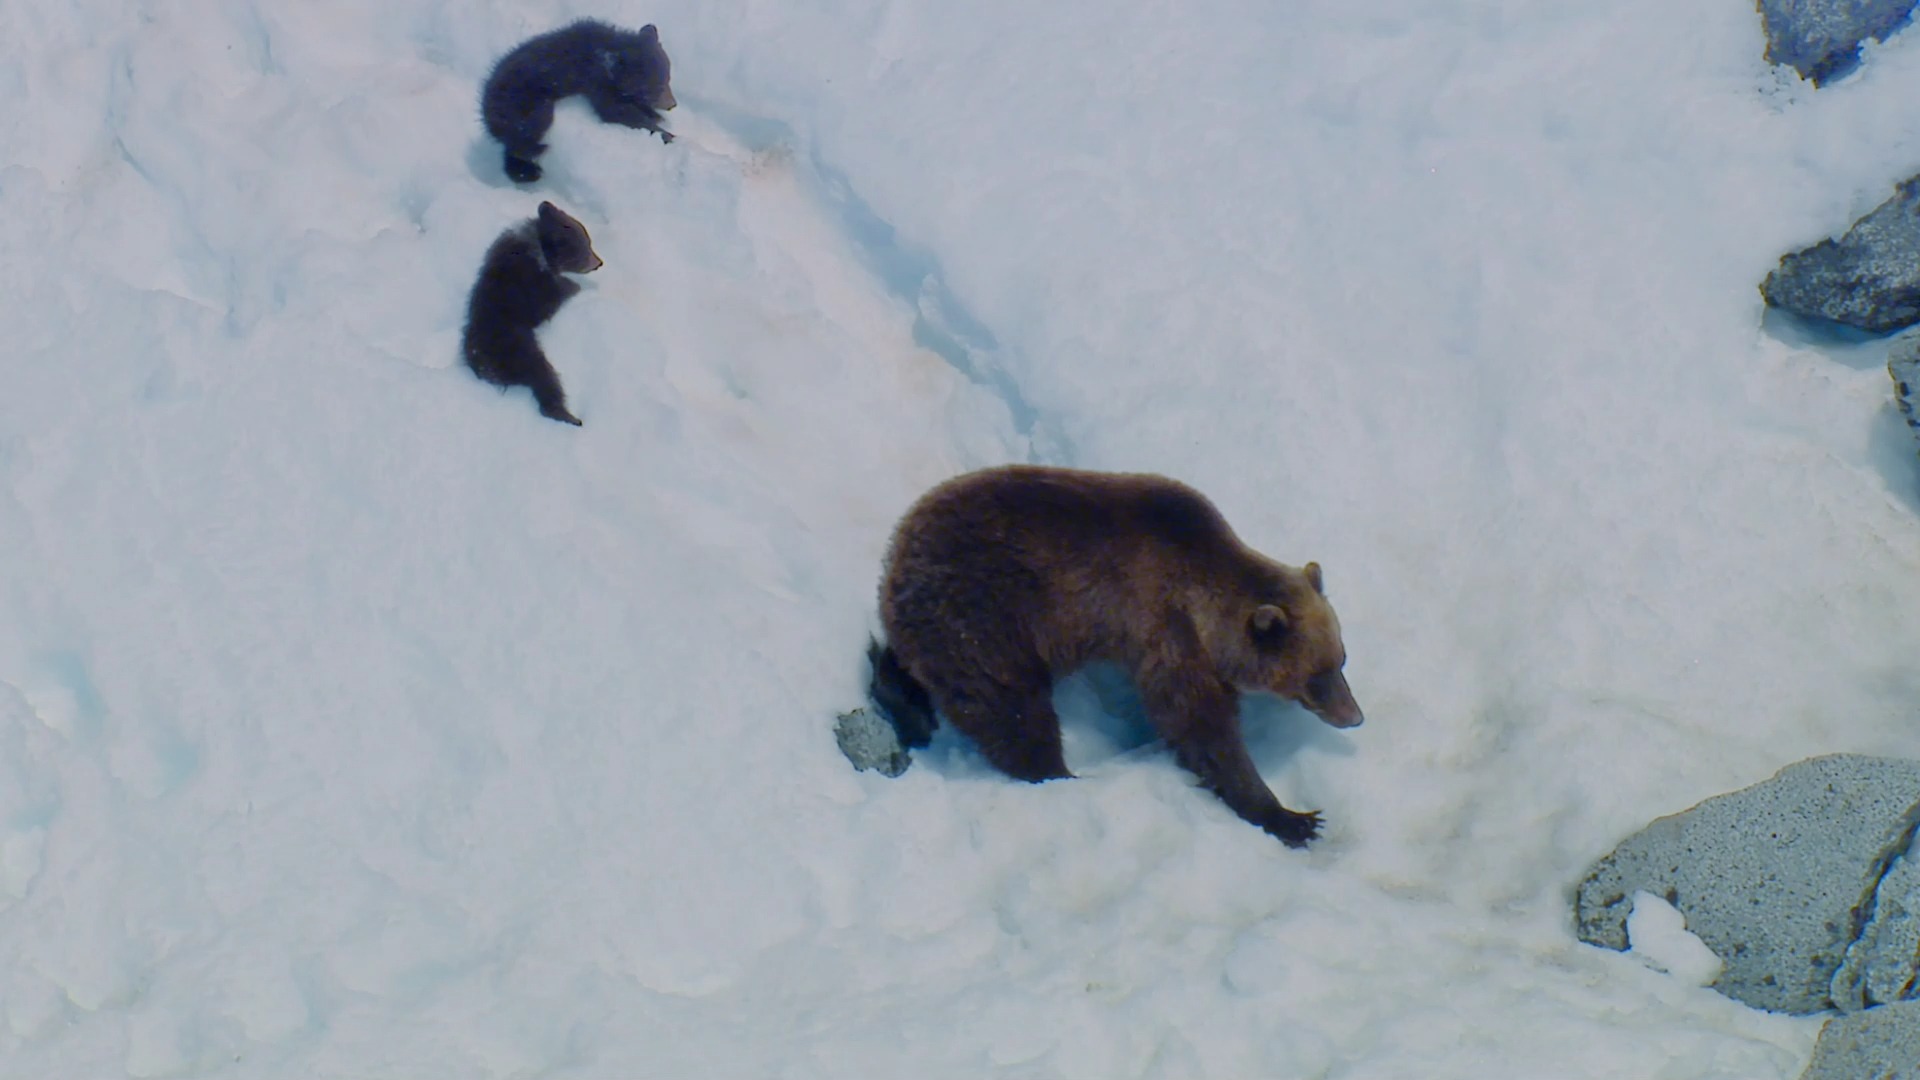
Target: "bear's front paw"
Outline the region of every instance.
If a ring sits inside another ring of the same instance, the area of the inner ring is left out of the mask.
[[[1305,812],[1283,811],[1281,815],[1265,827],[1267,831],[1288,846],[1294,848],[1303,848],[1319,835],[1322,819],[1318,812]]]

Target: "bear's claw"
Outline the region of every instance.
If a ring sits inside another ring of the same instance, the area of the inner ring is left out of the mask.
[[[1267,826],[1266,830],[1289,847],[1302,848],[1318,837],[1322,823],[1320,812],[1298,812],[1286,811],[1285,815]]]

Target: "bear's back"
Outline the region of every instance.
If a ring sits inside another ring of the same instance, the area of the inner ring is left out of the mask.
[[[536,95],[552,99],[584,92],[593,86],[614,81],[615,70],[630,67],[665,68],[666,55],[656,39],[593,19],[584,19],[526,40],[503,56],[492,71],[483,94],[483,105]]]
[[[547,265],[538,248],[538,240],[522,228],[503,233],[489,249],[471,297],[468,314],[470,327],[532,329],[552,317],[574,290]]]
[[[1162,546],[1202,553],[1239,545],[1231,529],[1208,499],[1192,488],[1168,478],[1147,474],[1112,474],[1042,466],[1010,465],[964,474],[933,488],[910,510],[900,529],[907,538],[940,547],[1012,542],[1018,549],[1055,553],[1063,557],[1090,556],[1115,544]]]
[[[1145,474],[1111,474],[1038,466],[1005,466],[956,477],[928,492],[903,518],[890,544],[882,596],[930,587],[940,591],[957,588],[977,601],[1030,612],[1034,618],[1099,621],[1099,610],[1128,611],[1149,597],[1181,594],[1235,594],[1266,587],[1272,564],[1243,546],[1210,501],[1196,491],[1168,478]]]
[[[593,74],[594,43],[618,32],[616,28],[583,20],[526,40],[501,57],[487,81],[485,98],[489,99],[538,91],[551,97],[577,92]]]
[[[985,620],[1015,625],[1050,666],[1063,671],[1095,657],[1129,662],[1162,636],[1171,604],[1204,621],[1223,598],[1265,594],[1275,586],[1276,564],[1242,545],[1209,499],[1182,483],[1151,474],[1114,474],[1035,466],[1004,466],[957,477],[929,491],[903,518],[891,543],[881,589],[882,616],[890,634],[941,634]]]

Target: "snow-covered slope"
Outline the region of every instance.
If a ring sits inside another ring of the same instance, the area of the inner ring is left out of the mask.
[[[1762,318],[1755,284],[1777,254],[1839,229],[1920,164],[1920,44],[1898,37],[1818,96],[1766,70],[1757,16],[1736,3],[1673,18],[1656,0],[1588,8],[1508,2],[1052,4],[773,0],[635,5],[74,1],[0,5],[0,315],[8,383],[0,423],[0,1076],[491,1077],[769,1076],[1794,1077],[1815,1031],[1572,940],[1566,894],[1585,864],[1642,822],[1821,750],[1920,753],[1912,725],[1920,490],[1874,345],[1822,346]],[[1285,802],[1326,811],[1330,834],[1308,854],[1287,851],[1194,788],[1140,727],[1122,686],[1083,677],[1061,688],[1076,782],[1017,786],[945,737],[899,781],[853,773],[833,748],[832,714],[859,702],[878,559],[890,524],[924,486],[962,469],[1012,459],[1167,472],[1208,490],[1247,540],[1285,561],[1324,563],[1369,724],[1338,734],[1275,702],[1249,709],[1257,759]],[[672,146],[562,107],[540,186],[507,186],[475,114],[479,80],[501,50],[579,13],[659,25],[676,67]],[[482,250],[544,197],[582,218],[607,264],[543,334],[585,428],[563,428],[458,365],[459,318]]]

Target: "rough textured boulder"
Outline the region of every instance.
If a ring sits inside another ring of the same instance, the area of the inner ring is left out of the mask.
[[[1851,986],[1890,985],[1895,958],[1866,943],[1856,960],[1848,955],[1870,926],[1883,926],[1888,947],[1897,947],[1907,932],[1893,921],[1874,923],[1877,889],[1907,849],[1920,816],[1920,762],[1855,755],[1834,755],[1796,763],[1761,783],[1655,821],[1598,862],[1577,890],[1576,917],[1580,940],[1618,950],[1628,945],[1625,923],[1636,889],[1662,896],[1685,915],[1687,927],[1726,963],[1714,988],[1754,1007],[1803,1015],[1843,1004],[1832,999],[1835,976],[1847,962]],[[1905,958],[1910,983],[1915,957],[1910,949]]]
[[[1920,438],[1920,417],[1916,417],[1916,391],[1920,389],[1920,334],[1911,334],[1896,342],[1889,353],[1888,370],[1894,384],[1894,394],[1897,405],[1911,430]]]
[[[889,777],[896,777],[904,773],[910,763],[909,753],[901,744],[892,723],[885,717],[866,707],[839,715],[835,729],[836,741],[842,752],[858,770],[876,770]]]
[[[1833,1019],[1823,1026],[1811,1061],[1800,1080],[1912,1080],[1920,1075],[1920,1001],[1881,1007]]]
[[[1760,287],[1767,304],[1804,316],[1826,319],[1875,333],[1889,332],[1920,322],[1920,176],[1900,184],[1894,196],[1855,223],[1838,241],[1830,239],[1785,257]]]
[[[1877,884],[1863,925],[1830,985],[1830,1000],[1843,1012],[1857,1011],[1879,1003],[1895,1002],[1913,996],[1911,990],[1920,962],[1920,859],[1912,844],[1891,863]]]
[[[1870,38],[1881,42],[1908,23],[1916,0],[1758,0],[1768,41],[1767,60],[1777,64],[1789,64],[1818,86],[1843,76],[1858,66],[1861,44]]]

